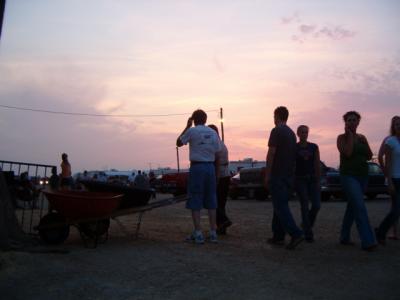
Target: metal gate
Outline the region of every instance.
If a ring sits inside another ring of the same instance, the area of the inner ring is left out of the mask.
[[[13,204],[15,208],[16,215],[24,232],[32,235],[34,226],[38,225],[38,223],[48,205],[47,201],[41,192],[46,186],[51,173],[52,168],[57,166],[43,164],[20,162],[0,160],[0,167],[5,177]]]

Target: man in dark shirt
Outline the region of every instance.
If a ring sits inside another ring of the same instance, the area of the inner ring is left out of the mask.
[[[274,115],[274,122],[276,126],[272,130],[269,137],[265,181],[265,185],[269,190],[272,198],[273,208],[273,216],[272,225],[273,237],[268,240],[269,244],[280,245],[284,245],[285,235],[287,233],[291,236],[291,240],[286,249],[293,249],[304,240],[302,231],[297,226],[289,208],[288,202],[290,198],[293,181],[293,177],[295,168],[296,152],[296,137],[293,131],[286,124],[289,113],[286,107],[282,107],[275,108]]]

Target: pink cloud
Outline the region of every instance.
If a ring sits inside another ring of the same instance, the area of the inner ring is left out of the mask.
[[[296,11],[292,16],[288,17],[282,17],[281,19],[281,23],[287,25],[285,24],[289,24],[293,22],[297,22],[297,23],[301,21],[301,20],[298,13]]]
[[[328,69],[317,75],[316,81],[325,80],[328,78],[337,81],[341,85],[346,84],[352,91],[358,91],[369,94],[371,93],[394,94],[400,94],[400,59],[393,59],[391,60],[384,60],[369,64],[369,66],[363,69],[358,69],[347,67],[335,67],[331,69]]]
[[[338,26],[330,27],[325,26],[319,30],[312,35],[316,38],[325,37],[329,39],[336,40],[340,40],[354,37],[356,34],[356,32],[346,29],[345,29],[340,26]]]
[[[307,40],[318,39],[323,39],[332,40],[336,41],[341,40],[353,38],[356,34],[356,32],[352,30],[343,27],[339,25],[319,26],[321,25],[312,25],[302,22],[296,29],[296,33],[291,37],[292,41],[299,43],[303,43]],[[297,12],[290,17],[281,17],[281,24],[285,25],[289,25],[293,23],[300,23],[301,20]]]
[[[313,25],[309,25],[303,24],[299,26],[300,33],[301,32],[305,34],[308,34],[314,31],[315,31],[315,30],[317,26]]]

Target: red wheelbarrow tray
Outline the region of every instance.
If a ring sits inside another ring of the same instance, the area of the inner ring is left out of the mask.
[[[54,209],[68,220],[89,219],[99,219],[103,217],[108,217],[119,207],[123,194],[110,193],[104,192],[72,191],[55,191],[47,190],[43,191],[51,206]]]

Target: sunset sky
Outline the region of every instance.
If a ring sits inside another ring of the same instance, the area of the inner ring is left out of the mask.
[[[388,131],[391,116],[400,113],[400,1],[338,1],[207,1],[160,0],[156,1],[79,1],[43,0],[29,1],[7,1],[0,47],[0,105],[55,111],[89,114],[130,115],[130,117],[104,117],[61,115],[32,112],[0,107],[0,159],[60,165],[61,152],[68,152],[73,171],[116,168],[122,170],[176,166],[175,142],[192,111],[200,107],[208,112],[208,123],[219,124],[219,107],[224,109],[225,137],[232,161],[249,157],[259,160],[265,160],[267,140],[273,124],[273,111],[276,106],[286,105],[290,112],[288,124],[294,129],[302,123],[311,127],[310,141],[320,144],[322,160],[335,167],[339,164],[335,137],[344,130],[341,115],[348,110],[358,110],[363,117],[359,131],[366,135],[375,154]],[[180,152],[183,168],[188,164],[188,152],[186,146]]]

